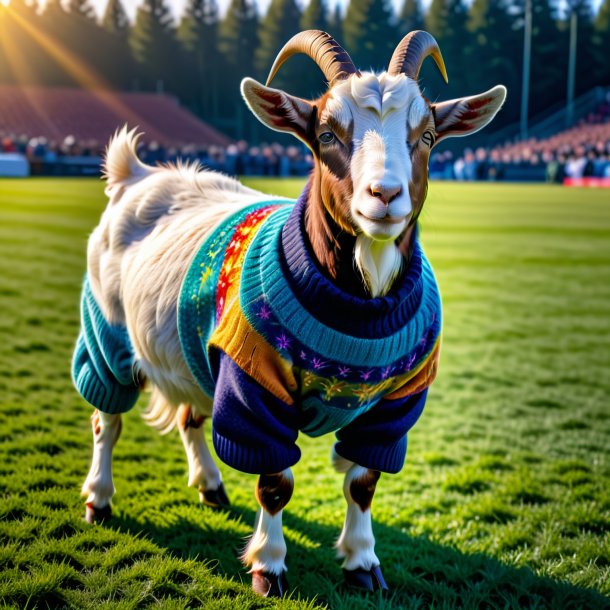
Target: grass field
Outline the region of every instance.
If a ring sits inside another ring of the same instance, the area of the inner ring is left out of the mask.
[[[345,592],[332,547],[345,515],[340,476],[331,470],[328,457],[333,438],[300,439],[304,457],[294,469],[297,488],[284,517],[292,598],[281,602],[257,599],[249,590],[249,578],[236,558],[251,530],[257,506],[253,494],[254,478],[221,467],[234,508],[225,513],[199,507],[196,490],[186,488],[187,466],[177,431],[163,438],[141,421],[138,407],[124,417],[123,435],[115,450],[115,516],[104,526],[87,526],[79,490],[88,469],[91,447],[89,408],[71,387],[68,364],[78,327],[78,297],[85,264],[85,241],[105,204],[100,182],[93,180],[41,180],[0,180],[0,602],[16,608],[249,608],[278,607],[486,609],[610,609],[610,197],[608,192],[519,185],[432,184],[423,216],[422,240],[437,273],[444,301],[444,340],[440,371],[422,419],[410,434],[406,469],[397,476],[382,476],[373,506],[377,547],[392,593],[384,598]],[[302,182],[251,181],[271,193],[297,195]]]

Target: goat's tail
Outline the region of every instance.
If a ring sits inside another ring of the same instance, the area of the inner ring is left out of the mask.
[[[142,416],[146,423],[157,430],[162,434],[166,434],[172,430],[176,423],[176,419],[178,408],[169,403],[157,388],[153,388],[148,406],[142,414]]]
[[[111,139],[106,150],[103,166],[103,176],[107,181],[108,187],[112,187],[142,178],[148,175],[152,169],[141,161],[137,155],[137,147],[142,134],[137,131],[137,127],[129,131],[126,124],[122,128],[117,130]]]

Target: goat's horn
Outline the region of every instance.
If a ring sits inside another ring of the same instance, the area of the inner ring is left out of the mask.
[[[319,30],[306,30],[292,37],[284,46],[278,54],[270,71],[266,84],[270,83],[284,62],[293,55],[300,53],[308,55],[318,66],[331,86],[335,81],[344,79],[353,74],[360,74],[347,52],[327,33]]]
[[[446,83],[448,83],[448,78],[443,58],[438,43],[432,35],[425,31],[417,30],[411,32],[405,36],[397,46],[392,56],[388,69],[389,75],[397,75],[403,73],[413,80],[417,80],[424,60],[431,55],[435,62]]]

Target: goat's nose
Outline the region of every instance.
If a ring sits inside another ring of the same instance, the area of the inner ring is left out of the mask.
[[[372,196],[378,198],[386,205],[388,205],[402,193],[402,186],[400,185],[377,182],[370,185],[370,192]]]

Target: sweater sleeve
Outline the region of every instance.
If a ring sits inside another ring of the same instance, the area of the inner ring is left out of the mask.
[[[213,410],[213,441],[216,452],[222,461],[235,469],[252,474],[269,474],[279,472],[294,465],[300,458],[300,451],[295,442],[297,438],[300,420],[298,410],[276,397],[250,377],[224,352],[220,352]]]
[[[391,400],[382,400],[374,407],[337,432],[338,441],[334,448],[339,455],[364,467],[392,474],[399,472],[403,468],[407,447],[407,433],[419,418],[425,405],[428,389],[416,394]]]
[[[103,412],[114,414],[126,412],[133,407],[139,396],[138,382],[133,373],[134,356],[127,330],[124,326],[109,324],[92,294],[88,280],[85,278],[81,299],[81,330],[75,349],[72,362],[72,379],[80,394],[91,404]]]

